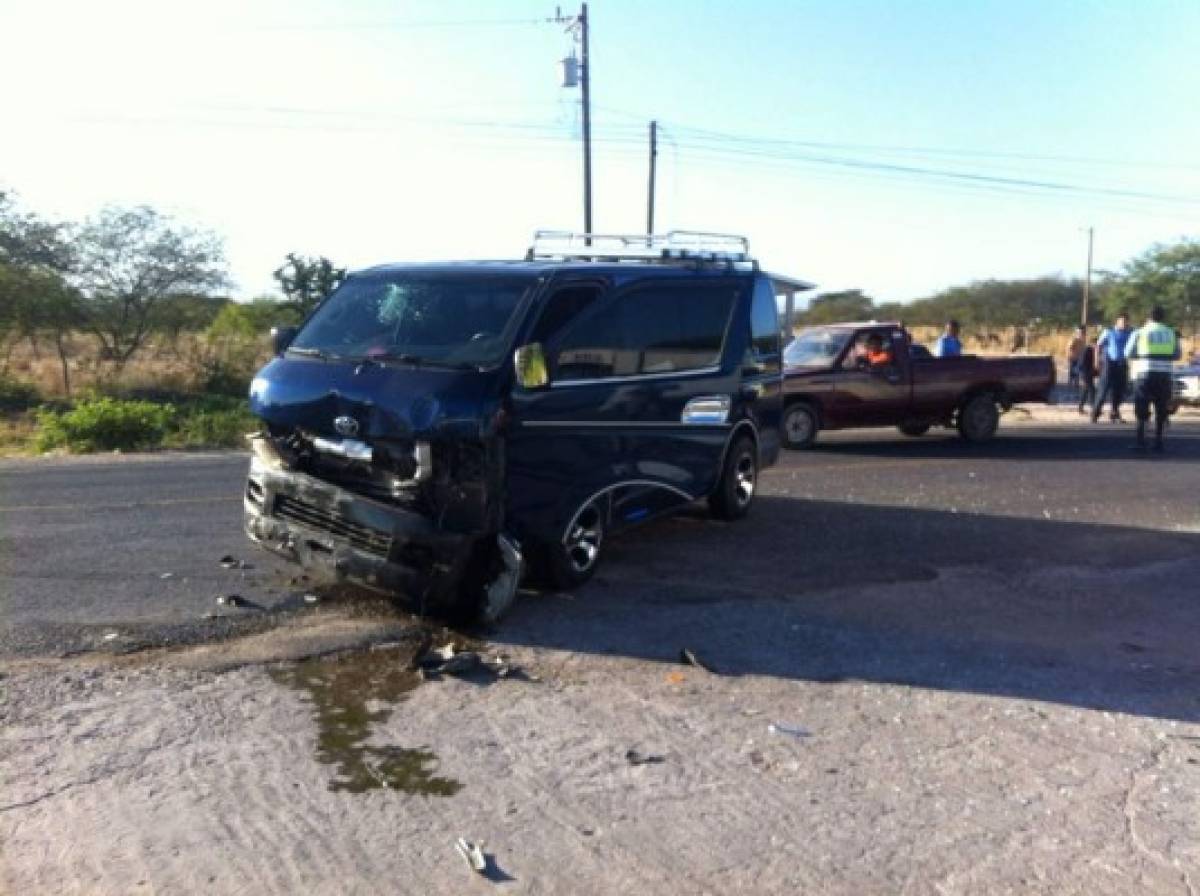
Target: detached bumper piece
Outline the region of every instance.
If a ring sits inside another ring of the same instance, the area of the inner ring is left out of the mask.
[[[430,520],[418,513],[368,498],[276,464],[258,452],[252,459],[244,501],[244,524],[247,535],[259,545],[332,580],[349,581],[389,593],[401,592],[414,597],[431,596],[438,597],[458,584],[479,537],[438,530]]]

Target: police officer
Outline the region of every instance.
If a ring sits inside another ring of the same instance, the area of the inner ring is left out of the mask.
[[[1173,368],[1181,353],[1179,336],[1174,329],[1164,324],[1164,309],[1157,305],[1152,308],[1148,322],[1132,334],[1126,347],[1126,356],[1130,362],[1130,372],[1135,384],[1135,412],[1137,420],[1137,448],[1146,448],[1146,425],[1153,404],[1156,430],[1155,451],[1164,451],[1163,436],[1173,394]]]

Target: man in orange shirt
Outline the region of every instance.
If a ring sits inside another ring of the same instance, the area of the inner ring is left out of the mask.
[[[865,358],[868,365],[872,367],[887,366],[893,363],[893,356],[890,346],[885,348],[881,336],[873,333],[867,338]]]

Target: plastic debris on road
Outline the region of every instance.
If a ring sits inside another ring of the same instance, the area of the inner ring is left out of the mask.
[[[812,736],[810,731],[798,726],[781,723],[772,723],[768,725],[768,732],[774,734],[780,734],[790,736],[797,739],[806,738]]]
[[[471,870],[481,875],[487,872],[487,859],[480,845],[461,837],[455,841],[455,848],[467,863]]]
[[[699,660],[695,654],[689,648],[681,648],[679,656],[679,660],[681,663],[695,667],[707,672],[713,672],[713,669]]]
[[[628,749],[625,755],[626,760],[631,765],[636,765],[656,764],[665,762],[665,757],[661,755],[643,753],[636,749]]]

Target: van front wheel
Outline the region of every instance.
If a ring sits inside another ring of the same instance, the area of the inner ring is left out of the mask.
[[[605,509],[599,501],[592,501],[583,507],[572,520],[559,543],[544,545],[538,556],[538,579],[557,590],[566,590],[579,587],[590,579],[599,563],[605,534]]]
[[[494,543],[484,540],[475,546],[465,575],[456,590],[450,610],[451,621],[461,624],[481,624],[489,626],[498,624],[515,603],[525,567],[523,555],[517,543],[501,534]]]
[[[726,455],[721,477],[716,488],[708,497],[708,503],[711,511],[717,518],[731,521],[742,518],[748,513],[757,487],[758,477],[758,465],[757,448],[752,438],[743,435],[735,439]]]

